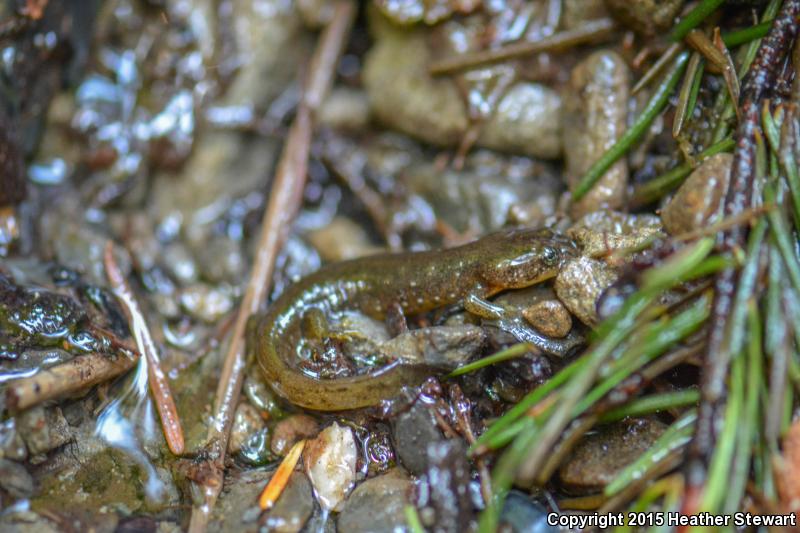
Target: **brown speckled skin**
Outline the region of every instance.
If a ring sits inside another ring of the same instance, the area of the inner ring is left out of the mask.
[[[418,384],[432,373],[432,369],[419,365],[404,364],[399,360],[367,374],[339,379],[318,379],[303,372],[291,364],[301,334],[300,325],[304,313],[311,308],[321,309],[325,314],[343,310],[357,310],[377,319],[384,319],[389,303],[398,303],[407,316],[460,302],[468,294],[487,297],[506,289],[526,287],[554,276],[565,259],[574,256],[576,252],[572,242],[547,230],[516,229],[495,233],[469,244],[449,250],[378,255],[331,264],[310,275],[288,288],[267,312],[257,318],[251,331],[251,345],[266,380],[276,392],[294,404],[314,410],[335,411],[371,406],[397,393],[402,386]]]

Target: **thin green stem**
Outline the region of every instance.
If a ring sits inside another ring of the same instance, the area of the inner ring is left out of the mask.
[[[518,343],[489,356],[485,357],[456,369],[445,376],[447,378],[451,378],[475,371],[488,366],[511,359],[519,357],[531,351],[535,348],[527,343]]]
[[[726,33],[722,35],[723,43],[730,48],[764,37],[768,32],[771,25],[771,21],[765,21],[750,27]]]
[[[406,505],[404,508],[404,512],[407,524],[409,526],[409,530],[413,533],[425,533],[425,529],[423,527],[416,508],[412,505]]]
[[[696,405],[700,397],[699,392],[695,389],[680,390],[657,394],[635,399],[626,404],[608,411],[599,418],[599,422],[603,423],[607,423],[621,420],[627,417],[639,416],[668,410]]]
[[[725,1],[723,0],[703,0],[683,18],[679,22],[672,30],[671,37],[672,41],[679,41],[685,37],[690,31],[699,25]]]

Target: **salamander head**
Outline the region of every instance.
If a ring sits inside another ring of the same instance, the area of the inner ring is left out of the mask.
[[[565,261],[577,255],[577,248],[571,240],[546,229],[515,229],[501,232],[483,239],[487,242],[484,259],[481,263],[481,277],[488,286],[496,290],[521,288],[530,286],[555,276]]]

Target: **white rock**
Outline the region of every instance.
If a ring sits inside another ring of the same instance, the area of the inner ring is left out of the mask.
[[[317,438],[307,443],[305,449],[304,458],[306,471],[314,489],[315,494],[320,504],[324,509],[338,511],[341,504],[354,485],[357,451],[355,441],[350,428],[341,426],[335,422],[320,432]]]

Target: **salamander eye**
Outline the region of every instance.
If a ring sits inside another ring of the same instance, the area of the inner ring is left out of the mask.
[[[558,258],[558,252],[553,248],[549,247],[545,247],[542,251],[541,256],[543,262],[550,266],[554,266],[557,262]]]

